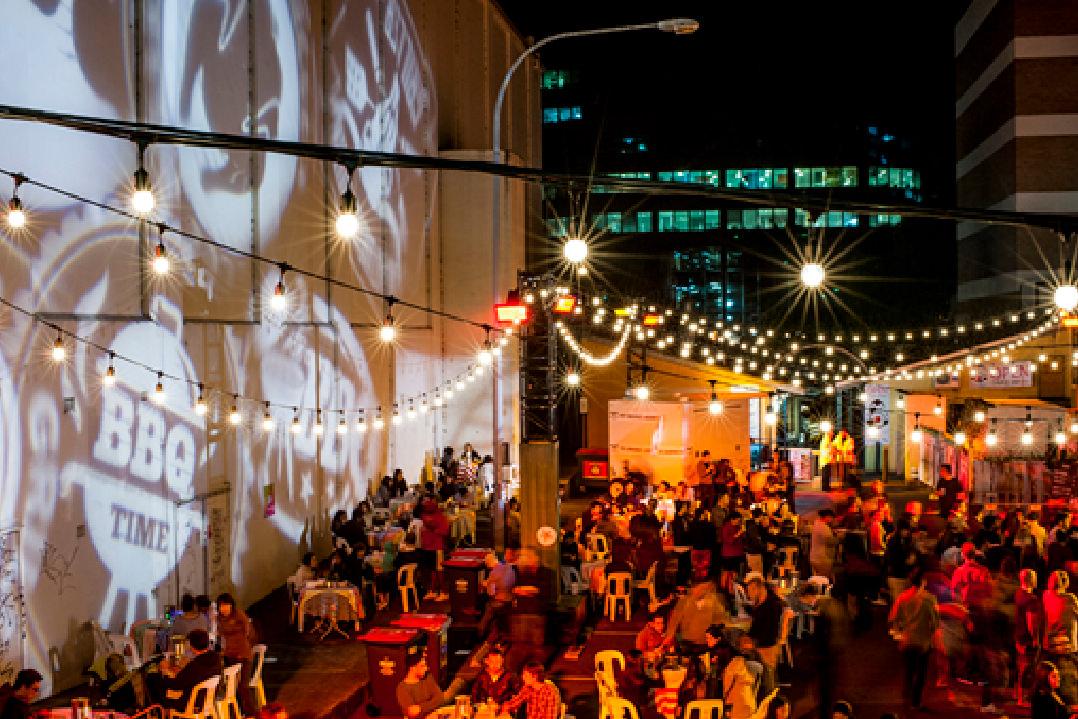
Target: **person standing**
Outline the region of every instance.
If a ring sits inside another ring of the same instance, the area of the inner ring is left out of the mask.
[[[229,593],[222,593],[217,600],[217,630],[222,656],[226,665],[230,665],[238,663],[242,665],[237,692],[237,700],[244,716],[254,715],[254,708],[249,693],[252,647],[254,639],[254,630],[250,620],[243,610],[236,606],[234,598]]]
[[[909,577],[910,585],[896,600],[889,617],[893,633],[898,640],[904,664],[904,697],[914,709],[921,710],[933,638],[940,622],[938,606],[935,598],[926,588],[926,576],[920,568],[915,568]]]
[[[961,506],[961,495],[965,491],[960,481],[953,476],[951,464],[941,464],[939,470],[939,476],[936,487],[936,492],[939,498],[939,513],[941,518],[949,519],[955,509]]]
[[[1063,570],[1057,570],[1049,576],[1047,587],[1042,598],[1044,625],[1042,651],[1047,660],[1051,661],[1059,671],[1060,677],[1059,693],[1068,706],[1078,703],[1078,667],[1075,660],[1075,653],[1078,649],[1078,597],[1067,591],[1069,584],[1069,574]]]
[[[833,431],[830,429],[822,434],[819,446],[819,464],[821,471],[821,489],[825,492],[829,492],[831,488],[832,467],[834,459],[834,448],[833,450],[834,436]]]
[[[1026,672],[1030,667],[1038,650],[1043,632],[1043,610],[1040,598],[1037,594],[1037,575],[1032,569],[1023,569],[1019,575],[1019,587],[1015,595],[1015,627],[1014,636],[1016,655],[1015,701],[1020,706],[1029,706],[1024,700],[1023,692]]]
[[[833,528],[835,517],[834,512],[829,509],[821,509],[812,527],[809,560],[813,575],[826,577],[833,580],[833,565],[839,540]]]

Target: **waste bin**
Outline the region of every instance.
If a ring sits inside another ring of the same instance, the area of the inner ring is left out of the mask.
[[[488,548],[461,548],[453,550],[450,559],[465,558],[473,558],[484,559],[486,555],[492,552],[492,550]]]
[[[455,557],[443,562],[443,570],[450,597],[451,615],[459,620],[476,622],[481,615],[480,600],[482,593],[480,587],[480,577],[485,568],[484,560],[480,558],[468,557],[459,558]]]
[[[368,668],[370,704],[384,717],[401,717],[402,713],[396,697],[397,686],[402,683],[407,673],[408,658],[423,652],[426,644],[426,638],[423,633],[415,629],[378,627],[372,629],[357,638],[366,645]]]
[[[445,614],[406,614],[391,622],[392,626],[420,630],[425,634],[427,641],[426,657],[428,666],[430,671],[440,686],[446,686],[448,670],[448,628],[451,623],[449,616]]]

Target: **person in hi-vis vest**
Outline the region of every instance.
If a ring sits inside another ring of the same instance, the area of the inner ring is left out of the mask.
[[[841,429],[835,436],[832,443],[832,463],[836,468],[838,475],[840,486],[844,487],[846,483],[847,473],[850,467],[855,463],[854,440],[845,429]]]
[[[822,491],[829,491],[831,478],[832,464],[834,460],[833,453],[834,434],[830,429],[822,435],[819,447],[819,463],[821,474],[821,487]]]

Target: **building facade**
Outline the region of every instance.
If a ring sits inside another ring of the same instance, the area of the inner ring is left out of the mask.
[[[119,633],[177,603],[181,594],[232,592],[246,605],[282,584],[306,549],[328,550],[328,519],[336,509],[350,510],[380,476],[399,466],[414,483],[428,452],[469,442],[488,453],[493,440],[489,373],[438,406],[466,377],[484,338],[481,331],[248,259],[245,252],[479,322],[490,322],[493,271],[507,287],[523,262],[527,191],[517,183],[502,183],[504,216],[498,268],[491,267],[491,178],[475,173],[359,167],[350,181],[362,216],[356,238],[342,241],[332,231],[335,209],[348,180],[343,167],[293,156],[150,144],[144,156],[157,203],[151,219],[220,244],[216,248],[80,201],[72,195],[127,209],[138,152],[131,142],[34,123],[3,120],[0,124],[0,167],[73,193],[65,196],[25,182],[18,192],[30,218],[22,230],[2,230],[0,296],[31,316],[5,308],[0,336],[0,682],[25,665],[46,674],[46,692],[77,684],[92,658],[88,621]],[[490,0],[382,0],[226,3],[117,2],[12,6],[0,31],[0,57],[14,75],[0,86],[2,104],[205,131],[407,154],[489,159],[494,89],[524,42]],[[538,165],[541,146],[537,64],[519,69],[506,106],[503,136],[513,162]],[[517,401],[512,362],[504,360],[502,426],[511,429]],[[167,278],[157,280],[146,264],[160,240],[172,262]],[[391,312],[399,330],[396,344],[380,343],[377,330]],[[278,280],[287,286],[287,308],[274,311],[268,301]],[[64,360],[49,359],[60,327]],[[195,411],[202,394],[209,411]],[[102,381],[111,366],[116,382]]]
[[[966,0],[954,28],[957,205],[965,207],[1031,212],[1072,213],[1078,211],[1078,15],[1073,3],[1062,0]],[[1073,242],[1063,247],[1053,233],[961,222],[957,227],[959,311],[971,314],[975,309],[1027,307],[1050,300],[1053,273],[1073,273]]]

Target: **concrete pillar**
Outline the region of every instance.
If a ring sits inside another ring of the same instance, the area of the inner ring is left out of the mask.
[[[521,547],[538,551],[542,566],[553,572],[555,593],[551,599],[556,599],[560,588],[560,564],[559,539],[560,519],[558,442],[532,442],[522,443],[519,449],[520,471]],[[554,532],[554,542],[546,547],[539,545],[538,530],[549,526]]]

